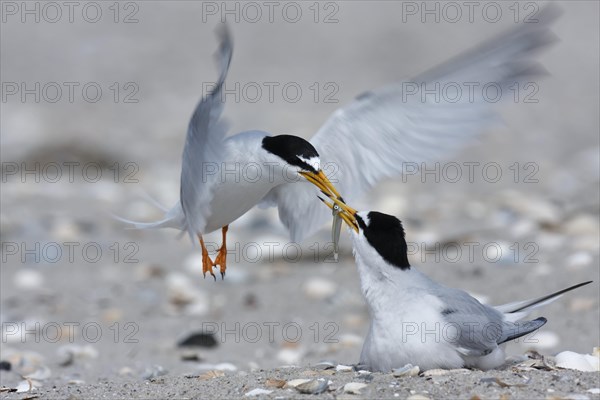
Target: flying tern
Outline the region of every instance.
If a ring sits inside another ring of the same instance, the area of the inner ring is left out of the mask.
[[[371,370],[388,372],[409,364],[417,365],[423,370],[439,368],[448,369],[467,367],[485,370],[501,366],[505,361],[504,343],[535,331],[548,321],[543,317],[526,321],[520,321],[533,310],[554,301],[567,292],[590,283],[584,282],[542,297],[493,307],[481,303],[465,291],[444,286],[432,280],[409,263],[404,229],[400,220],[393,216],[373,211],[359,212],[330,196],[332,202],[321,199],[350,226],[356,264],[359,272],[362,292],[368,304],[371,323],[360,357],[360,366]]]
[[[401,82],[362,94],[349,104],[333,113],[310,141],[291,135],[272,136],[264,131],[246,131],[226,138],[227,126],[221,116],[223,110],[222,91],[232,57],[232,40],[224,28],[220,34],[220,76],[213,91],[200,100],[190,120],[183,152],[180,186],[180,200],[159,221],[146,223],[128,221],[138,228],[172,227],[189,233],[192,238],[197,237],[202,247],[203,273],[209,272],[214,278],[213,267],[220,266],[221,275],[226,274],[226,236],[228,225],[256,205],[277,206],[280,219],[288,229],[293,241],[299,242],[319,229],[327,219],[328,213],[314,198],[321,191],[339,196],[340,191],[349,202],[355,201],[382,179],[402,174],[404,162],[425,162],[441,160],[448,157],[497,120],[492,104],[480,96],[452,102],[439,102],[415,93],[407,97]],[[537,23],[523,24],[409,81],[420,84],[418,91],[427,90],[426,84],[441,84],[461,82],[493,83],[506,92],[514,83],[521,84],[540,72],[532,52],[554,41],[548,26],[557,13],[547,9],[539,13]],[[202,235],[222,229],[223,243],[214,262],[210,259]],[[233,176],[227,173],[207,173],[210,166],[227,172],[247,165],[259,168],[252,180]],[[335,187],[322,170],[324,164],[335,164]],[[336,249],[342,222],[335,216],[333,240]]]

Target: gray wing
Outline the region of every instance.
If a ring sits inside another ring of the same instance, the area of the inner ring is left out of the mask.
[[[226,78],[232,55],[232,42],[228,30],[224,27],[218,31],[220,42],[218,57],[221,71],[219,79],[213,91],[205,97],[200,100],[190,120],[183,152],[181,177],[180,200],[185,218],[185,227],[190,235],[202,233],[209,215],[208,205],[212,198],[211,186],[210,182],[203,182],[201,172],[206,163],[220,162],[222,158],[224,136],[227,130],[226,124],[220,119],[224,106],[221,93],[223,84]]]
[[[466,356],[483,356],[491,353],[504,338],[506,330],[503,314],[491,307],[482,304],[464,291],[440,286],[432,291],[433,295],[437,296],[445,305],[441,312],[448,325],[442,331],[451,342],[456,346],[457,351]]]
[[[466,356],[484,356],[490,353],[500,344],[523,336],[538,329],[546,323],[546,319],[542,317],[535,320],[515,322],[506,319],[506,315],[494,308],[483,304],[462,290],[440,286],[432,289],[432,294],[438,297],[445,305],[441,312],[448,326],[442,331],[446,336],[456,347],[457,351]]]
[[[337,110],[320,129],[311,141],[321,156],[322,165],[330,167],[324,171],[350,205],[378,182],[386,178],[400,175],[408,162],[421,163],[446,159],[470,142],[487,127],[498,121],[493,104],[482,96],[461,96],[457,102],[438,101],[432,96],[421,97],[424,82],[425,89],[454,82],[465,83],[476,82],[497,84],[506,94],[515,82],[521,85],[541,70],[533,58],[533,52],[552,42],[554,38],[549,29],[550,22],[558,15],[556,9],[547,6],[538,17],[538,23],[522,24],[505,34],[491,40],[408,82],[401,83],[363,94],[347,106]],[[306,185],[287,184],[276,188],[265,199],[278,206],[280,218],[290,231],[293,240],[301,240],[321,227],[328,219],[330,211],[314,198],[318,191]],[[416,87],[420,89],[409,96]]]

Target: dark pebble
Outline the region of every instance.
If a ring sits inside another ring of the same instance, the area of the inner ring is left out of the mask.
[[[201,333],[193,333],[178,342],[178,347],[201,347],[210,348],[217,347],[218,343],[213,334]]]

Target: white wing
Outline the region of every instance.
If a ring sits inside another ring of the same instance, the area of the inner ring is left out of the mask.
[[[220,45],[218,56],[221,70],[219,79],[212,93],[201,99],[194,112],[189,123],[182,159],[180,200],[185,218],[185,229],[192,235],[202,232],[210,215],[208,205],[212,198],[211,186],[209,182],[204,182],[200,179],[202,168],[209,162],[220,162],[223,158],[223,142],[227,128],[225,123],[220,119],[224,106],[222,99],[221,90],[228,71],[232,55],[232,43],[228,30],[224,28],[219,31]]]
[[[517,83],[521,85],[542,69],[533,61],[533,52],[555,40],[548,27],[558,14],[555,8],[547,7],[539,13],[537,23],[524,24],[471,50],[412,80],[363,94],[347,106],[336,111],[320,129],[311,141],[321,156],[322,165],[333,164],[335,173],[330,179],[350,204],[384,178],[402,174],[406,162],[422,163],[447,158],[465,145],[486,127],[498,120],[490,99],[476,94],[472,98],[464,93],[455,103],[448,100],[454,97],[450,91],[439,101],[432,95],[422,91],[422,83],[429,90],[445,86],[451,89],[454,84],[462,85],[463,89],[474,82],[481,83],[476,93],[482,93],[480,86],[490,82],[503,90],[503,98],[510,97],[509,87]],[[321,227],[330,217],[331,212],[315,199],[318,190],[309,185],[288,184],[274,188],[264,200],[269,203],[278,205],[280,218],[289,230],[294,241],[301,240]]]

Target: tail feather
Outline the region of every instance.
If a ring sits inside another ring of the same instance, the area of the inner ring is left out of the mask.
[[[513,323],[511,328],[506,329],[503,333],[506,334],[498,341],[498,345],[499,344],[515,339],[519,338],[532,332],[538,329],[547,323],[547,318],[541,317],[534,320],[530,321],[517,322]]]
[[[537,298],[505,304],[504,305],[496,306],[495,309],[506,314],[514,314],[519,317],[517,319],[527,314],[532,310],[548,304],[554,301],[566,293],[570,291],[594,282],[592,281],[587,281],[561,290],[554,293]]]
[[[127,219],[114,214],[110,215],[117,220],[130,225],[132,229],[147,229],[168,228],[172,228],[180,230],[185,230],[185,221],[181,207],[179,202],[173,207],[165,212],[163,219],[151,222],[140,222]]]

